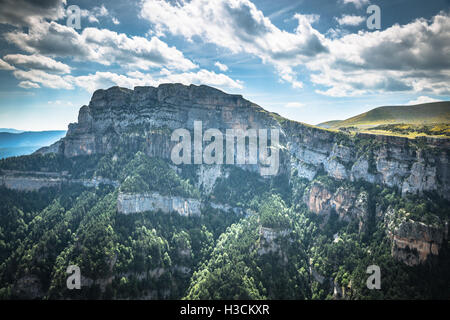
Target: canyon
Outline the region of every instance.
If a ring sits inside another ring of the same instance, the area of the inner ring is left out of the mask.
[[[170,138],[173,131],[181,128],[193,133],[196,121],[201,121],[204,128],[215,128],[224,132],[228,130],[279,130],[280,136],[276,146],[279,150],[279,168],[277,175],[286,175],[306,179],[311,185],[303,200],[310,211],[320,215],[329,215],[333,210],[343,221],[357,220],[361,231],[365,230],[369,216],[367,193],[342,188],[331,190],[313,180],[322,173],[339,181],[355,182],[362,181],[398,189],[402,195],[421,195],[431,192],[450,201],[450,139],[419,137],[412,139],[401,137],[359,133],[352,135],[336,130],[329,130],[286,119],[275,113],[270,112],[238,95],[227,94],[211,87],[179,84],[163,84],[157,87],[136,87],[132,90],[118,87],[95,91],[89,104],[81,107],[77,123],[70,124],[66,136],[51,146],[39,149],[35,155],[57,154],[67,158],[113,153],[117,146],[124,145],[133,150],[140,150],[150,157],[158,157],[164,159],[177,168],[171,161],[171,151],[177,143]],[[392,241],[392,256],[408,265],[416,265],[427,261],[428,257],[438,255],[439,248],[448,236],[448,221],[444,221],[437,228],[418,222],[403,222],[394,225],[392,221],[387,223],[387,231]],[[153,193],[118,193],[118,213],[129,214],[151,210],[174,211],[182,215],[200,215],[202,206],[200,200],[173,195],[169,196]],[[1,184],[8,188],[27,191],[59,185],[64,182],[93,186],[104,183],[119,187],[118,182],[96,177],[89,179],[72,179],[63,175],[50,176],[28,175],[3,171],[0,177]],[[210,193],[218,178],[227,178],[226,173],[220,166],[200,167],[195,171],[204,196]],[[240,164],[239,167],[252,172],[261,172],[261,163],[251,164]],[[229,210],[240,210],[228,205],[211,204]],[[383,219],[391,213],[382,212]]]

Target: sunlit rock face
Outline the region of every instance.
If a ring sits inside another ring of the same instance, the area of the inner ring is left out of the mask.
[[[304,200],[309,210],[319,215],[325,215],[327,216],[334,212],[338,215],[339,219],[346,221],[357,220],[359,225],[359,230],[360,232],[365,230],[369,219],[368,196],[366,191],[358,193],[354,191],[340,186],[335,192],[331,190],[322,184],[315,181],[311,186],[308,192],[305,193]]]
[[[89,104],[80,109],[78,122],[70,125],[66,137],[49,147],[41,149],[37,153],[57,153],[69,158],[82,155],[105,154],[113,152],[119,145],[132,152],[141,151],[151,157],[159,157],[170,161],[171,150],[176,143],[170,140],[173,130],[183,128],[193,132],[195,121],[201,121],[203,130],[214,128],[224,132],[228,129],[278,129],[280,133],[279,149],[280,165],[277,175],[285,174],[313,181],[302,199],[310,210],[320,215],[328,215],[333,211],[344,221],[357,220],[360,232],[366,230],[370,214],[368,194],[345,187],[331,190],[315,181],[318,176],[327,175],[337,180],[351,182],[363,181],[395,188],[401,191],[402,195],[433,192],[450,201],[450,139],[419,137],[414,139],[392,136],[374,135],[359,133],[354,136],[341,132],[328,130],[285,119],[276,114],[267,111],[239,95],[228,94],[207,86],[164,84],[157,87],[137,87],[133,90],[117,87],[95,91]],[[433,231],[434,227],[406,223],[389,230],[393,245],[392,255],[410,265],[418,264],[437,254],[443,236],[435,236],[445,231]],[[202,199],[188,199],[176,196],[166,196],[156,193],[140,194],[118,194],[118,211],[125,214],[147,211],[177,212],[182,215],[200,215]],[[213,191],[217,180],[227,178],[228,171],[219,165],[201,165],[197,171],[198,182],[197,186],[203,195],[208,195]],[[35,185],[48,183],[48,181],[16,182],[3,180],[3,185],[34,189]],[[223,211],[238,210],[224,203],[209,205]],[[239,165],[243,169],[258,172],[254,165]],[[175,170],[182,169],[173,165]]]
[[[410,266],[419,265],[431,260],[439,255],[440,250],[444,243],[448,238],[448,221],[439,225],[435,224],[431,225],[405,218],[400,218],[393,208],[388,208],[385,216],[385,220],[387,229],[387,233],[391,240],[391,253],[394,258]]]
[[[118,145],[127,145],[128,148],[145,151],[149,156],[156,156],[169,159],[171,150],[175,143],[169,140],[172,131],[179,128],[193,130],[195,121],[201,121],[203,129],[216,128],[223,132],[227,129],[265,129],[276,128],[280,130],[280,168],[278,175],[295,171],[298,176],[311,180],[319,173],[323,172],[337,179],[354,181],[361,180],[399,188],[403,193],[421,193],[425,191],[435,191],[445,198],[450,199],[450,174],[449,155],[450,143],[448,139],[426,138],[407,139],[402,137],[362,134],[352,137],[340,132],[330,131],[288,120],[267,111],[239,95],[228,94],[216,89],[206,86],[174,84],[163,84],[157,87],[137,87],[133,90],[117,87],[95,91],[88,106],[83,106],[79,111],[78,123],[71,124],[65,137],[50,147],[39,150],[40,153],[59,152],[68,157],[109,152]],[[204,181],[206,189],[211,188],[210,181]],[[251,166],[243,166],[247,169],[256,170]]]
[[[177,197],[179,196],[163,196],[156,192],[152,193],[132,194],[120,193],[118,197],[118,212],[125,214],[135,213],[149,211],[161,211],[165,213],[175,212],[183,216],[197,216],[201,214],[201,202],[196,199]]]

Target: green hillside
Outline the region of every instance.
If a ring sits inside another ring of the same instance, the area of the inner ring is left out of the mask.
[[[374,127],[380,125],[393,124],[397,124],[401,123],[408,124],[423,125],[439,123],[450,123],[450,101],[444,101],[442,102],[429,103],[410,106],[389,106],[379,107],[369,111],[350,118],[345,120],[338,120],[325,122],[317,125],[321,127],[335,129],[339,128],[354,127],[361,129]]]

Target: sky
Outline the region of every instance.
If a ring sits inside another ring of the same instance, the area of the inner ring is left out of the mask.
[[[312,124],[338,119],[345,119],[379,106],[412,104],[450,100],[450,0],[290,0],[178,0],[85,1],[55,0],[0,0],[0,127],[34,131],[67,129],[69,123],[76,122],[79,108],[88,104],[93,91],[117,85],[129,88],[173,82],[211,85],[228,93],[239,94],[267,109],[290,119]]]

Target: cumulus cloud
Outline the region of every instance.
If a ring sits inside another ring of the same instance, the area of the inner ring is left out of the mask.
[[[225,49],[234,54],[246,54],[260,58],[263,63],[272,65],[281,82],[286,82],[295,88],[302,88],[303,84],[298,75],[305,72],[318,93],[331,96],[347,96],[386,92],[398,92],[419,93],[423,95],[450,95],[449,81],[450,77],[450,17],[448,13],[439,13],[429,21],[421,18],[404,25],[396,25],[381,31],[360,31],[351,35],[339,29],[322,34],[313,26],[321,18],[317,15],[294,14],[292,18],[296,21],[296,29],[289,31],[279,29],[249,0],[202,0],[182,1],[175,4],[171,1],[141,0],[140,16],[152,24],[153,34],[182,36],[188,41],[202,41]],[[45,20],[63,16],[60,10],[65,1],[48,0],[44,1],[18,0],[24,6],[12,14],[11,7],[21,7],[11,0],[0,0],[3,5],[0,21],[20,26],[33,21],[28,27],[4,33],[4,39],[27,53],[6,55],[0,62],[0,69],[12,71],[23,87],[45,87],[71,89],[78,86],[93,92],[95,86],[116,85],[131,87],[138,85],[155,85],[161,82],[201,83],[230,88],[242,88],[243,83],[223,74],[201,69],[180,51],[155,36],[146,38],[119,33],[107,29],[85,28],[80,33],[67,26]],[[72,76],[68,65],[58,62],[57,58],[71,58],[77,61],[98,63],[103,65],[120,67],[123,74],[103,72],[92,73],[84,76]],[[100,17],[113,17],[103,5],[83,14],[94,21]],[[344,15],[335,20],[341,25],[358,25],[364,21],[364,17]],[[370,2],[366,0],[340,0],[344,4],[351,4],[359,8]],[[228,67],[217,61],[214,65],[223,73]],[[25,14],[31,7],[34,11],[29,16]]]
[[[39,84],[46,87],[56,89],[74,89],[73,85],[62,76],[58,75],[52,74],[47,73],[41,70],[31,70],[27,71],[21,70],[16,70],[12,73],[17,79],[22,80],[29,81],[26,83],[30,84],[30,82]]]
[[[40,88],[39,84],[26,80],[28,81],[22,81],[17,85],[20,87],[27,89],[36,88]]]
[[[440,13],[430,21],[423,19],[418,19],[406,25],[395,25],[382,31],[370,32],[360,32],[356,34],[349,34],[326,42],[330,53],[319,57],[306,63],[306,67],[313,72],[311,78],[313,83],[323,85],[329,89],[316,91],[331,96],[341,96],[358,95],[373,92],[405,91],[420,92],[427,92],[435,94],[450,94],[448,83],[450,72],[450,61],[448,57],[450,50],[450,18],[448,14]]]
[[[24,26],[31,25],[33,22],[44,19],[57,20],[65,16],[64,4],[65,6],[67,0],[42,0],[38,1],[34,0],[0,0],[0,23],[13,25],[16,26]]]
[[[71,73],[71,67],[63,63],[56,61],[48,57],[36,54],[31,55],[15,54],[10,54],[3,57],[3,59],[14,65],[30,69],[37,69],[51,72],[62,73]]]
[[[95,7],[89,10],[85,9],[81,10],[81,15],[83,18],[87,18],[90,23],[99,23],[99,17],[107,17],[111,18],[111,20],[115,25],[120,24],[119,20],[115,17],[111,15],[111,14],[106,7],[103,4],[99,7]]]
[[[87,58],[91,54],[91,50],[85,43],[83,38],[72,28],[53,22],[42,22],[33,24],[27,32],[20,30],[5,33],[4,38],[9,42],[14,44],[21,49],[29,53],[34,53],[43,55],[47,55],[59,57],[66,57],[70,56],[74,57]]]
[[[158,34],[168,33],[185,37],[188,41],[192,41],[194,36],[198,36],[206,42],[215,44],[236,53],[243,52],[258,56],[263,62],[274,65],[282,80],[290,82],[294,87],[301,87],[302,83],[298,81],[293,67],[300,65],[309,58],[316,56],[327,51],[324,36],[310,25],[318,20],[318,15],[306,15],[296,14],[293,18],[297,20],[298,25],[294,32],[287,32],[278,28],[251,2],[247,0],[194,0],[173,5],[167,1],[161,1],[143,0],[140,15],[153,24]]]
[[[130,37],[124,34],[120,34],[106,29],[86,28],[81,35],[83,42],[91,49],[91,57],[94,61],[108,65],[111,63],[119,63],[123,65],[129,64],[130,66],[146,70],[152,67],[164,67],[172,69],[187,70],[193,69],[197,67],[194,63],[184,57],[183,53],[174,47],[169,47],[167,44],[156,37],[152,37],[149,41],[145,38],[136,36]]]
[[[221,88],[230,88],[243,89],[243,82],[238,80],[234,80],[227,76],[223,74],[218,74],[212,71],[203,69],[196,72],[176,73],[178,74],[170,73],[169,75],[167,72],[163,78],[159,79],[159,83],[172,82],[187,84],[202,84],[209,85]]]
[[[356,8],[360,8],[364,5],[368,4],[371,1],[367,0],[340,0],[345,4],[353,4]]]
[[[75,86],[83,88],[89,92],[92,92],[99,88],[107,88],[114,85],[130,88],[134,88],[136,86],[156,86],[162,83],[168,83],[172,82],[177,83],[182,83],[187,85],[192,84],[202,84],[209,85],[225,89],[236,88],[242,88],[242,82],[234,80],[225,75],[202,69],[197,72],[174,73],[164,68],[161,73],[156,77],[148,73],[144,73],[137,71],[129,72],[125,75],[118,74],[110,72],[96,72],[96,73],[78,77],[68,76],[64,78],[74,84]]]
[[[193,0],[175,5],[167,1],[142,0],[141,16],[153,24],[158,33],[182,36],[191,41],[196,36],[204,41],[228,49],[233,53],[246,53],[258,56],[263,62],[272,64],[279,75],[281,81],[289,82],[294,88],[302,88],[303,84],[298,78],[298,67],[305,67],[310,73],[310,79],[313,83],[324,87],[316,89],[318,93],[333,96],[358,95],[377,92],[396,92],[400,91],[427,92],[435,94],[449,94],[448,75],[450,68],[450,19],[448,14],[440,13],[430,21],[419,19],[405,25],[395,25],[382,31],[364,31],[327,38],[312,26],[320,18],[316,15],[295,14],[293,18],[297,20],[297,26],[294,32],[288,32],[277,28],[254,4],[247,0]],[[354,16],[343,16],[337,20],[341,25],[358,25],[364,21],[364,17]],[[366,0],[343,0],[343,3],[350,3],[358,7],[370,3]]]
[[[419,96],[417,99],[411,100],[406,104],[409,105],[414,105],[427,103],[438,102],[442,100],[435,99],[427,96]]]
[[[228,69],[229,68],[225,65],[217,61],[214,65],[218,68],[223,72],[227,71]]]
[[[15,70],[15,67],[4,61],[5,60],[0,59],[0,70],[5,70],[10,71]]]
[[[234,80],[227,76],[203,69],[196,72],[192,72],[172,73],[172,71],[167,69],[163,69],[157,74],[143,73],[139,71],[131,71],[126,74],[120,74],[112,72],[97,72],[90,74],[77,76],[69,75],[61,75],[51,74],[41,70],[30,70],[26,71],[17,69],[12,73],[18,80],[25,80],[18,84],[24,88],[34,88],[45,87],[55,89],[64,89],[71,90],[77,87],[82,88],[91,93],[100,88],[107,88],[115,85],[128,88],[133,88],[136,86],[156,86],[162,83],[182,83],[187,85],[192,84],[204,84],[224,89],[239,89],[243,88],[243,82],[238,80]]]
[[[185,71],[198,67],[184,56],[182,52],[173,47],[169,47],[166,43],[155,37],[148,39],[136,36],[130,37],[122,33],[117,33],[107,29],[85,28],[80,35],[72,28],[53,22],[44,22],[31,26],[28,32],[18,31],[5,33],[6,40],[16,45],[23,50],[32,53],[57,57],[72,57],[80,61],[87,61],[96,62],[105,65],[116,63],[122,66],[134,67],[146,70],[153,67],[163,67]]]
[[[339,25],[346,25],[355,26],[359,25],[365,21],[366,19],[365,17],[352,15],[344,15],[340,18],[335,18]]]

